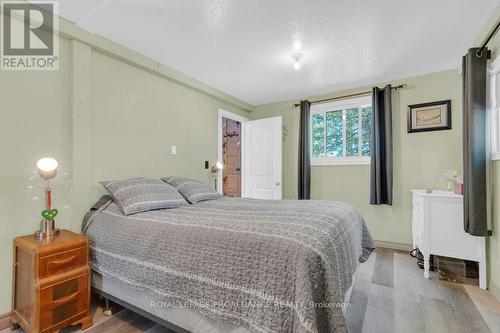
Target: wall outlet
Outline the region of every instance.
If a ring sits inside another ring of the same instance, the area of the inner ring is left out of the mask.
[[[176,145],[171,145],[171,155],[176,155],[177,153],[177,149]]]

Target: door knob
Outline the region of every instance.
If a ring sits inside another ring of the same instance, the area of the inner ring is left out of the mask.
[[[282,184],[280,182],[276,182],[275,185],[278,186]]]

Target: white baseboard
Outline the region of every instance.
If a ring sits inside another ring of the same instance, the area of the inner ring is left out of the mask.
[[[396,250],[405,251],[410,251],[412,250],[412,246],[408,244],[397,243],[393,242],[379,241],[375,240],[374,242],[376,247],[385,248]]]
[[[489,290],[497,300],[499,303],[500,301],[500,287],[498,286],[490,279],[489,282],[488,287]]]

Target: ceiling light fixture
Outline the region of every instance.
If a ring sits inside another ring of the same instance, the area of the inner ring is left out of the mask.
[[[294,62],[293,67],[295,70],[299,70],[301,67],[300,59],[301,61],[302,54],[298,53],[296,53],[292,55],[292,58]]]

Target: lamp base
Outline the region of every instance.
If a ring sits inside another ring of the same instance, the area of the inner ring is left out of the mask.
[[[36,231],[34,235],[37,238],[41,239],[45,239],[53,237],[58,235],[59,233],[59,229],[55,228],[55,220],[41,220],[40,223],[40,230]]]

